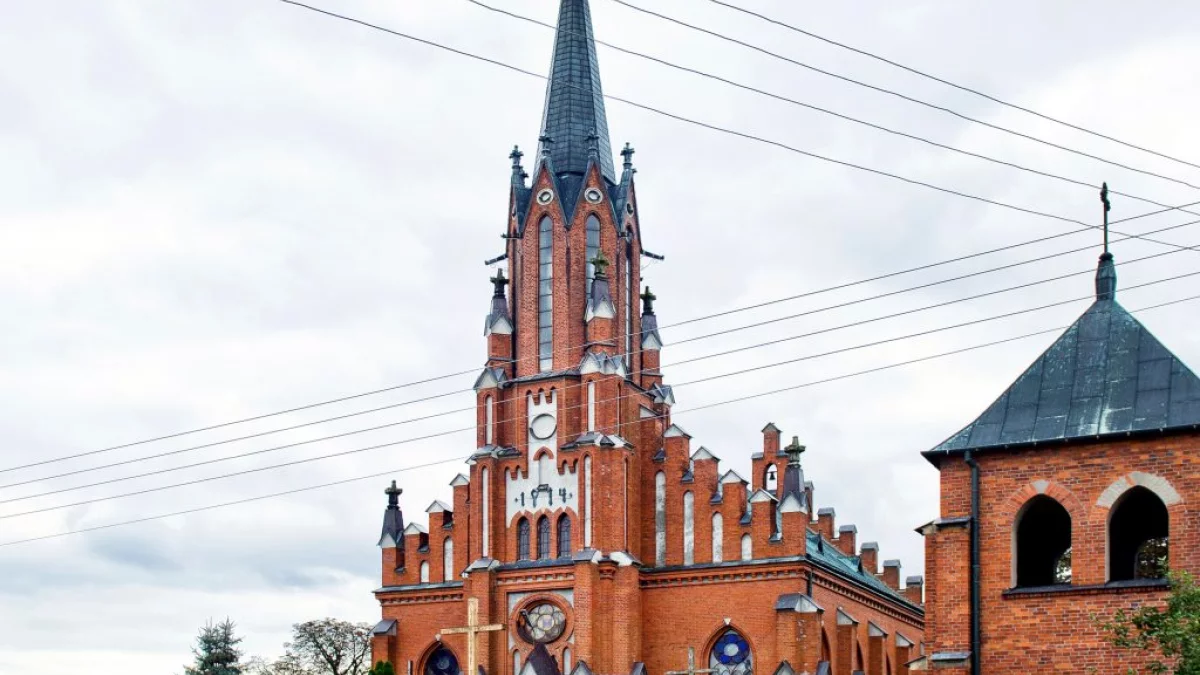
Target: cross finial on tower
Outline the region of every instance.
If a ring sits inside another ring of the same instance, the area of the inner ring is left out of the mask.
[[[1103,228],[1104,244],[1104,253],[1109,254],[1109,213],[1111,210],[1111,203],[1108,196],[1109,194],[1107,183],[1103,182],[1100,194],[1100,196],[1103,207],[1103,212],[1104,224]]]
[[[494,298],[501,298],[505,297],[505,286],[511,282],[504,276],[503,268],[498,268],[496,276],[489,279],[494,286]]]
[[[621,152],[624,162],[624,168],[628,169],[632,168],[632,158],[635,152],[635,151],[628,141]]]
[[[521,167],[521,160],[524,154],[517,145],[514,145],[513,149],[509,156],[512,161],[512,169],[518,169]]]
[[[646,286],[645,290],[640,297],[643,302],[643,313],[646,315],[654,315],[653,303],[658,297],[654,294],[653,294],[649,286]]]
[[[554,142],[553,138],[546,133],[543,133],[538,139],[541,146],[541,154],[545,157],[550,156],[552,146]]]
[[[806,446],[800,444],[797,436],[793,436],[792,442],[784,449],[789,458],[789,465],[800,465],[800,457],[806,450]]]
[[[384,491],[388,498],[388,503],[389,507],[398,507],[398,497],[402,494],[403,490],[397,487],[397,482],[393,480],[390,486]]]
[[[595,271],[595,278],[602,278],[606,276],[606,268],[611,264],[605,256],[603,251],[599,251],[595,257],[589,261],[592,264]]]

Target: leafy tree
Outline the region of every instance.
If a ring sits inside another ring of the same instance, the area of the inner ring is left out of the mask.
[[[294,625],[292,641],[285,644],[286,654],[276,665],[283,668],[271,671],[273,675],[368,675],[370,652],[370,625],[363,623],[356,624],[329,618]]]
[[[210,620],[200,631],[193,649],[194,665],[184,667],[184,675],[241,675],[245,672],[241,663],[242,651],[237,647],[243,639],[235,635],[235,624],[228,619],[214,625]]]
[[[1177,675],[1200,675],[1200,588],[1188,573],[1170,573],[1170,590],[1165,607],[1141,607],[1133,611],[1118,610],[1111,620],[1100,623],[1109,642],[1119,648],[1154,654],[1158,657],[1148,665],[1146,672],[1158,674],[1173,673]],[[1135,673],[1132,668],[1127,673]]]
[[[368,675],[395,675],[395,671],[391,663],[384,661],[378,661],[375,665],[368,673]]]

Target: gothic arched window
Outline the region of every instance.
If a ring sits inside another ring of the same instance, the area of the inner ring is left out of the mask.
[[[551,217],[545,216],[539,223],[539,281],[538,301],[539,368],[542,372],[553,368],[553,230]]]
[[[656,565],[663,566],[666,562],[666,476],[664,472],[658,471],[655,477],[655,554]]]
[[[595,215],[590,215],[586,222],[586,248],[585,252],[586,256],[586,297],[591,298],[592,283],[595,276],[595,268],[591,261],[596,258],[600,251],[600,222]]]
[[[430,583],[430,566],[428,561],[423,561],[419,567],[419,583]]]
[[[719,563],[723,561],[723,516],[720,512],[712,514],[712,562]]]
[[[739,632],[733,629],[727,629],[715,642],[710,653],[709,666],[713,675],[753,675],[753,659],[749,644]]]
[[[1070,583],[1071,577],[1071,519],[1069,514],[1059,502],[1045,495],[1039,495],[1027,501],[1018,514],[1015,525],[1015,585],[1019,587],[1031,587]]]
[[[571,522],[569,517],[565,513],[559,517],[557,529],[558,541],[558,558],[567,558],[571,556],[571,549],[572,545],[571,538]]]
[[[521,518],[517,527],[517,560],[529,560],[530,556],[530,528],[529,521],[525,518]]]
[[[740,543],[741,545],[741,560],[747,561],[752,559],[752,540],[750,534],[746,534],[742,536]]]
[[[625,331],[624,343],[626,367],[632,370],[633,330],[634,292],[632,273],[633,261],[632,244],[628,244],[626,248],[626,255],[624,275],[625,289]]]
[[[449,582],[454,580],[454,550],[452,537],[445,537],[443,544],[443,581]]]
[[[684,557],[683,564],[688,565],[694,564],[694,497],[693,492],[689,491],[684,493],[683,500],[683,545],[684,549],[683,554]]]
[[[424,670],[425,675],[460,675],[459,665],[456,657],[449,649],[444,646],[439,646],[428,658]]]
[[[1167,564],[1169,524],[1167,507],[1155,493],[1138,485],[1124,493],[1113,506],[1109,518],[1109,581],[1119,581],[1137,579],[1164,579]]]
[[[544,516],[539,519],[537,526],[538,540],[537,544],[538,548],[538,560],[550,559],[551,544],[550,537],[551,532],[549,519]]]

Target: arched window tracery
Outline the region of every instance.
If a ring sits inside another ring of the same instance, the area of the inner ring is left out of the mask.
[[[461,675],[457,658],[453,652],[445,646],[440,646],[427,658],[424,670],[424,675]]]
[[[730,627],[718,637],[709,654],[709,667],[713,675],[753,675],[753,657],[748,641],[736,630]]]
[[[517,560],[530,560],[530,526],[529,521],[525,518],[521,518],[517,527]]]
[[[538,534],[538,559],[541,560],[549,559],[551,550],[551,542],[550,538],[551,532],[549,519],[544,516],[539,519],[537,526]]]
[[[572,552],[571,529],[571,522],[569,517],[565,513],[559,517],[557,529],[558,539],[558,558],[569,558]]]
[[[539,370],[548,372],[553,366],[553,234],[552,221],[549,216],[544,216],[539,223],[539,261],[538,320]]]

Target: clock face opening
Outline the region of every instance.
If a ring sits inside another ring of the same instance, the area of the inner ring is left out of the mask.
[[[585,198],[589,203],[596,204],[600,203],[603,199],[603,195],[601,191],[595,188],[589,188],[585,193]]]
[[[537,198],[538,203],[543,205],[548,204],[554,199],[554,192],[548,189],[544,189],[538,193]]]
[[[556,430],[557,424],[556,418],[552,415],[543,413],[537,416],[530,422],[530,433],[536,438],[540,440],[546,440],[552,438]]]

